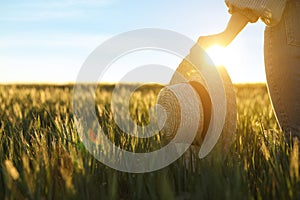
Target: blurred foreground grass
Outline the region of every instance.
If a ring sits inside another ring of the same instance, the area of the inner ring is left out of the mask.
[[[74,123],[72,111],[72,98],[73,86],[19,85],[0,85],[0,199],[59,199],[63,198],[84,199],[250,199],[300,199],[300,187],[298,149],[297,143],[293,148],[285,146],[283,134],[278,127],[270,104],[265,85],[257,84],[255,85],[236,85],[238,112],[238,119],[237,132],[229,152],[225,158],[221,158],[217,153],[212,153],[208,158],[200,160],[194,151],[188,150],[185,155],[169,166],[156,172],[141,174],[133,174],[117,171],[106,166],[96,160],[84,147],[80,141]],[[110,106],[111,91],[114,85],[106,85],[97,90],[96,98],[99,121],[109,138],[116,144],[125,149],[137,152],[147,149],[154,150],[159,148],[163,136],[157,135],[147,140],[135,140],[125,135],[113,122]],[[131,117],[136,119],[138,124],[143,125],[150,121],[146,110],[155,103],[156,94],[161,87],[153,85],[141,89],[133,95],[130,110]],[[131,85],[124,85],[124,90]]]

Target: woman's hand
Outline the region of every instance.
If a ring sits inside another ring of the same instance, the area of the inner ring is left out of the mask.
[[[226,35],[226,32],[222,32],[217,34],[205,36],[200,36],[197,42],[203,49],[207,49],[209,47],[215,45],[213,44],[217,44],[225,47],[230,44],[233,39],[233,38],[230,37]]]
[[[211,46],[216,45],[224,46],[225,47],[230,44],[239,33],[247,24],[250,20],[245,16],[237,12],[233,13],[228,23],[226,29],[222,32],[217,34],[206,36],[200,36],[197,42],[202,48],[206,49]]]

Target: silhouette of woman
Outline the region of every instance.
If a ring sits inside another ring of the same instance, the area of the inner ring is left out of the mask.
[[[220,33],[212,35],[199,37],[198,44],[204,49],[216,43],[225,46],[227,46],[249,22],[254,23],[260,18],[266,25],[264,41],[264,55],[266,76],[269,95],[274,109],[277,120],[280,126],[285,133],[287,141],[290,142],[290,139],[295,137],[300,138],[300,94],[299,90],[300,86],[300,0],[225,0],[226,5],[228,6],[231,17],[224,31]]]

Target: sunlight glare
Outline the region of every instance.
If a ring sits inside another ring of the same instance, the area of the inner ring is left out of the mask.
[[[239,52],[241,52],[241,51],[237,46],[231,45],[224,47],[219,45],[215,45],[210,47],[206,50],[206,52],[216,67],[221,66],[225,67],[234,82],[236,81],[241,82],[245,77],[241,77],[243,70],[241,56]]]
[[[216,66],[224,66],[225,64],[226,59],[227,55],[225,47],[223,47],[219,45],[214,45],[210,47],[206,50],[206,51],[208,55],[213,62]]]

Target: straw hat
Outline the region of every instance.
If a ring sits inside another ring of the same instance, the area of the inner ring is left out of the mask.
[[[200,147],[199,157],[202,158],[206,156],[212,149],[227,152],[236,129],[236,118],[237,114],[236,99],[234,88],[226,69],[222,67],[215,68],[212,63],[207,57],[206,53],[199,47],[194,46],[189,55],[182,61],[171,79],[170,84],[161,90],[158,96],[158,104],[162,106],[165,110],[167,118],[161,126],[161,128],[166,143],[170,142],[175,136],[181,120],[183,119],[180,112],[181,111],[179,99],[184,103],[192,101],[197,102],[199,115],[199,121],[191,119],[187,120],[184,123],[186,127],[192,127],[192,125],[198,124],[198,131],[192,144]],[[186,88],[188,84],[194,91],[198,95],[188,95],[186,89],[179,89],[182,88]],[[175,141],[184,143],[184,138],[180,141]],[[186,130],[186,134],[189,134],[189,130]],[[174,93],[174,88],[176,91],[176,96]],[[194,112],[191,108],[189,112]]]

